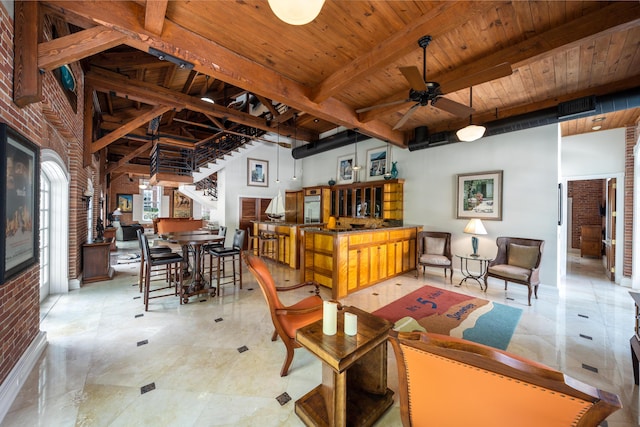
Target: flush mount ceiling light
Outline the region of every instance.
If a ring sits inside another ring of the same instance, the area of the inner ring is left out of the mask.
[[[485,126],[473,125],[472,122],[472,114],[470,114],[469,119],[469,125],[457,131],[456,134],[459,140],[465,142],[471,142],[480,139],[484,134],[486,130]],[[470,102],[469,107],[472,108],[472,87],[470,87]]]
[[[268,0],[269,5],[274,14],[281,20],[292,25],[304,25],[312,21],[317,17],[324,3],[324,0]]]

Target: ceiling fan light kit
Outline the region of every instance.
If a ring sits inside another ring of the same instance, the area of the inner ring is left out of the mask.
[[[314,20],[320,12],[324,4],[324,0],[268,0],[269,5],[274,14],[282,21],[291,25],[304,25]]]

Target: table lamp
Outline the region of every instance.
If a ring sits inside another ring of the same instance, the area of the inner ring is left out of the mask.
[[[464,233],[473,234],[472,238],[472,242],[473,254],[470,255],[473,257],[478,257],[478,238],[474,235],[486,235],[487,232],[482,223],[480,219],[475,218],[470,220],[464,229]]]
[[[114,218],[113,222],[114,221],[120,222],[120,216],[122,216],[122,212],[121,212],[120,208],[117,208],[112,214],[112,215]]]

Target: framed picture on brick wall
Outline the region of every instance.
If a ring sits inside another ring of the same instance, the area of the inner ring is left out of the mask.
[[[38,261],[39,249],[38,244],[39,198],[39,147],[6,124],[0,123],[0,160],[4,167],[5,173],[0,174],[0,185],[3,190],[3,194],[0,198],[0,224],[4,224],[4,230],[0,238],[0,285]]]

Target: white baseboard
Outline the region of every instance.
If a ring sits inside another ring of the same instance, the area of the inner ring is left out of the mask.
[[[0,423],[4,419],[12,404],[41,355],[45,349],[47,344],[46,336],[46,332],[40,331],[36,337],[31,343],[25,352],[11,371],[4,382],[0,386]]]

